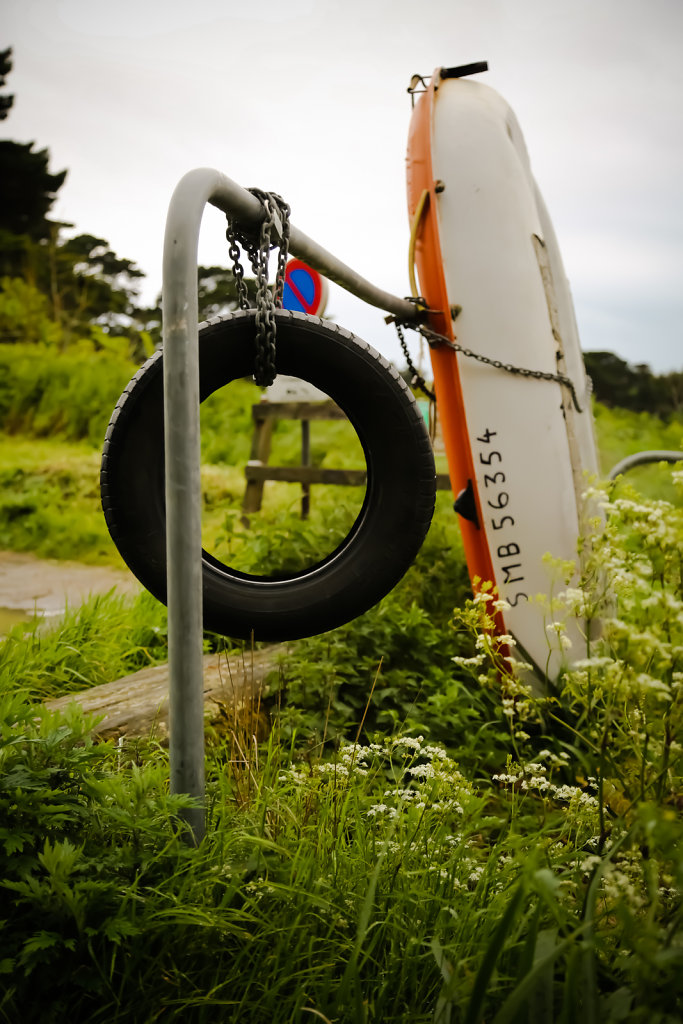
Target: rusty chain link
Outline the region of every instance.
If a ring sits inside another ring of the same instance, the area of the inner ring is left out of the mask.
[[[275,361],[276,347],[276,325],[273,309],[282,307],[285,271],[288,256],[290,227],[290,207],[279,195],[256,188],[251,188],[247,190],[256,197],[264,208],[265,215],[260,227],[258,241],[235,220],[227,217],[226,237],[229,244],[229,254],[232,261],[240,308],[250,309],[248,293],[241,261],[241,246],[248,255],[257,285],[256,297],[254,382],[262,388],[271,385],[277,374]],[[274,290],[268,286],[268,261],[271,249],[279,249]],[[276,237],[271,241],[273,230]]]

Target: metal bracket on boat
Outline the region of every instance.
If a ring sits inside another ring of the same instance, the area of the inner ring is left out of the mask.
[[[169,653],[170,774],[171,791],[192,796],[195,804],[184,814],[191,840],[198,844],[204,833],[204,733],[202,660],[203,648],[199,396],[197,263],[200,223],[207,202],[248,228],[258,228],[265,215],[263,204],[252,194],[215,169],[200,168],[188,172],[177,185],[169,205],[164,240],[162,302],[163,308],[166,538]],[[420,319],[414,303],[381,290],[340,261],[292,225],[290,232],[290,252],[359,298],[410,323]]]
[[[414,107],[416,94],[421,94],[427,92],[429,83],[429,77],[416,74],[414,74],[411,78],[409,86],[406,91],[411,95],[411,107]],[[423,88],[417,88],[420,84]]]

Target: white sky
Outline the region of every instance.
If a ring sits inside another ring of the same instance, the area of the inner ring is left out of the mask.
[[[151,300],[160,289],[162,241],[168,200],[181,176],[196,166],[216,167],[244,186],[255,185],[281,193],[291,205],[294,224],[379,286],[400,296],[408,293],[404,159],[411,104],[406,89],[414,71],[429,76],[434,68],[488,59],[491,70],[480,78],[503,95],[518,115],[536,176],[554,222],[573,292],[583,348],[612,350],[631,362],[648,362],[656,372],[683,368],[683,110],[683,0],[263,0],[2,0],[2,47],[13,46],[15,64],[6,87],[17,97],[1,134],[50,148],[52,171],[69,170],[52,215],[74,223],[76,231],[104,236],[119,255],[134,259],[147,275],[143,296]],[[402,365],[393,331],[378,312],[332,286],[327,313]],[[202,263],[228,263],[222,215],[209,207],[204,218],[199,258]]]

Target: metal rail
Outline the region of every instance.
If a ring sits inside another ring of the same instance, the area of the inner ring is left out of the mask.
[[[197,266],[200,223],[207,202],[248,226],[260,224],[265,210],[254,196],[217,170],[202,168],[189,171],[178,183],[170,201],[164,240],[162,298],[164,362],[164,425],[165,437],[167,590],[169,650],[170,792],[191,795],[195,804],[184,814],[192,841],[199,844],[205,832],[204,791],[204,734],[203,709],[201,521]],[[417,318],[415,304],[377,288],[292,225],[290,232],[290,252],[348,291],[372,305],[410,321]]]
[[[627,456],[613,467],[608,474],[608,479],[613,480],[620,475],[639,465],[650,463],[656,463],[663,462],[674,463],[683,461],[683,451],[655,450],[644,451]]]

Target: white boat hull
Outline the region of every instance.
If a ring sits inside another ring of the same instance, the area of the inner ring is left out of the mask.
[[[468,562],[472,578],[491,579],[510,606],[502,615],[501,629],[513,635],[541,676],[556,678],[564,657],[551,625],[550,598],[564,587],[546,557],[576,562],[586,477],[598,471],[588,384],[583,364],[570,292],[552,225],[532,175],[522,135],[512,110],[495,91],[480,83],[456,78],[436,78],[416,109],[409,147],[409,202],[413,209],[420,186],[429,189],[429,224],[419,234],[416,257],[422,291],[432,309],[462,308],[454,321],[442,316],[433,326],[450,328],[450,338],[476,355],[514,367],[571,379],[581,412],[576,409],[571,389],[555,380],[524,376],[459,353],[435,354],[434,367],[439,413],[443,416],[440,398],[458,405],[444,430],[445,447],[465,446],[470,457],[454,453],[449,462],[454,494],[471,484],[479,523],[462,523],[470,535]],[[585,654],[584,623],[570,620],[567,633],[574,658]],[[433,267],[437,258],[441,264],[441,282]],[[424,152],[428,133],[429,153]]]

